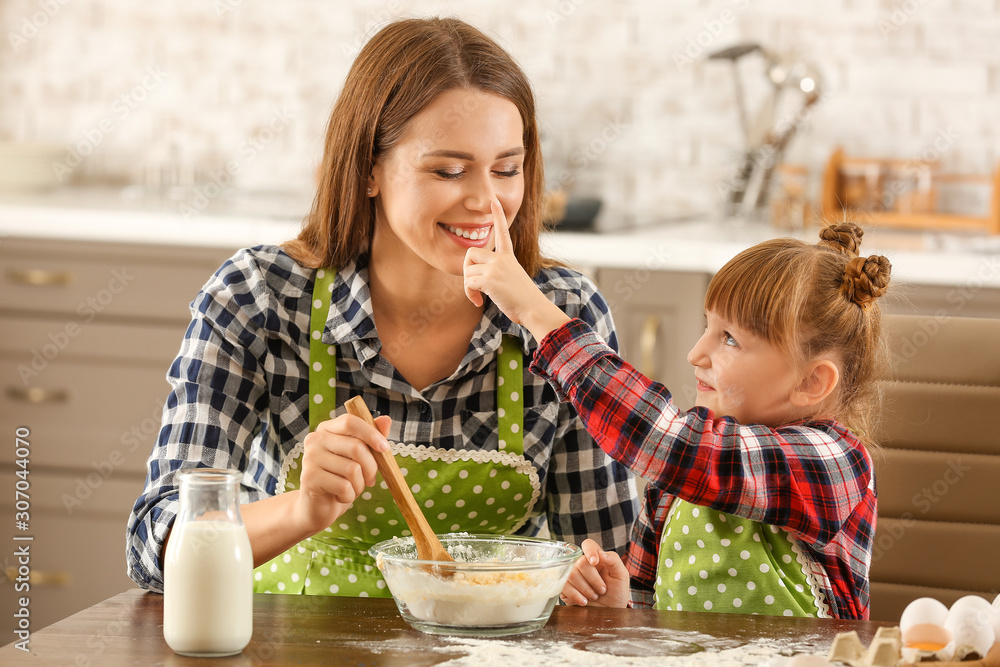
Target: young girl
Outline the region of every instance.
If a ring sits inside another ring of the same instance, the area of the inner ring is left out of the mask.
[[[589,432],[606,452],[649,480],[642,510],[633,530],[626,564],[589,539],[562,596],[566,604],[649,607],[682,610],[867,619],[869,614],[869,569],[876,516],[875,484],[868,450],[882,360],[881,312],[877,302],[889,283],[890,265],[885,256],[858,257],[862,230],[851,223],[823,228],[816,246],[794,239],[768,240],[737,255],[711,280],[705,302],[707,328],[688,356],[699,386],[697,406],[688,412],[676,408],[666,387],[649,380],[612,352],[590,328],[557,310],[510,258],[509,241],[498,231],[496,252],[469,250],[465,261],[466,293],[476,303],[484,293],[515,322],[525,325],[539,342],[530,370],[546,379],[575,406]],[[493,218],[504,219],[495,201]]]

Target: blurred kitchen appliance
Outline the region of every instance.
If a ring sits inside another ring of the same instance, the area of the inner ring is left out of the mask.
[[[936,161],[919,159],[863,158],[846,156],[841,148],[837,148],[828,160],[824,176],[821,199],[823,217],[828,220],[849,219],[871,225],[923,229],[965,230],[1000,234],[1000,164],[993,174],[958,174],[941,172]],[[943,203],[942,193],[959,187],[979,189],[977,200],[985,202],[980,215],[950,211]]]
[[[729,62],[732,69],[738,110],[745,143],[742,159],[731,181],[726,184],[726,214],[732,216],[752,216],[758,213],[766,204],[772,176],[786,148],[808,111],[820,98],[821,79],[815,67],[807,63],[789,61],[753,43],[733,45],[708,55],[709,60],[724,60]],[[746,102],[737,62],[744,57],[754,53],[760,53],[765,63],[764,75],[770,84],[770,90],[751,121],[747,119]],[[800,94],[797,111],[788,118],[776,120],[781,100],[786,91],[792,91]]]
[[[548,227],[558,231],[593,231],[596,219],[603,201],[597,198],[570,195],[562,190],[547,191],[543,198],[543,221]]]

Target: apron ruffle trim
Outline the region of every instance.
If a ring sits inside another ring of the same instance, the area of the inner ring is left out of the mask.
[[[828,587],[832,586],[826,573],[820,565],[806,556],[798,541],[786,532],[786,536],[790,543],[799,565],[810,587],[817,609],[817,617],[822,618],[833,618],[818,578],[822,578]]]
[[[304,455],[304,442],[299,442],[284,456],[276,487],[277,494],[285,493],[288,473],[292,469],[297,469],[298,465],[297,461]]]
[[[532,496],[523,517],[514,527],[511,532],[516,532],[531,518],[533,510],[540,496],[540,481],[536,470],[532,463],[522,456],[511,452],[472,450],[446,450],[422,445],[402,444],[390,441],[393,454],[403,456],[418,461],[430,460],[451,463],[461,460],[479,463],[489,463],[510,467],[516,472],[527,476],[532,489]],[[288,473],[292,469],[296,469],[304,451],[304,443],[299,441],[284,458],[277,483],[277,493],[285,493]]]

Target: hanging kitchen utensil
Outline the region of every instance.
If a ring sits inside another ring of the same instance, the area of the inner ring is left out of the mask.
[[[751,124],[747,124],[745,116],[745,101],[739,96],[738,105],[744,127],[745,145],[742,159],[728,187],[726,202],[728,215],[752,215],[763,207],[767,199],[767,190],[774,170],[780,162],[783,153],[801,121],[803,114],[819,100],[819,74],[810,64],[789,62],[755,44],[742,44],[709,55],[709,59],[724,59],[733,61],[751,52],[761,52],[766,62],[765,74],[771,85],[771,90],[760,106]],[[790,123],[779,131],[774,127],[780,101],[786,90],[795,90],[804,95],[802,105]]]
[[[746,55],[760,50],[760,45],[753,43],[745,43],[736,45],[708,54],[708,60],[725,60],[730,62],[735,92],[735,98],[739,114],[740,123],[745,141],[749,141],[749,128],[744,94],[738,69],[737,61]]]
[[[788,123],[784,131],[776,136],[770,136],[768,143],[770,147],[770,158],[764,166],[756,188],[751,197],[745,198],[745,208],[751,210],[757,209],[766,203],[774,171],[780,163],[783,153],[798,127],[798,123]],[[820,99],[817,93],[810,93],[806,97],[797,116],[801,116]]]
[[[767,64],[765,74],[771,85],[771,89],[762,102],[747,135],[747,147],[750,151],[765,144],[772,129],[775,117],[782,93],[788,80],[788,73],[789,67],[767,52],[762,50]]]

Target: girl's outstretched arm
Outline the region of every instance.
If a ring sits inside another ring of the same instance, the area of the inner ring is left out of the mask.
[[[627,608],[629,599],[629,574],[619,555],[612,551],[602,551],[595,540],[587,539],[581,544],[584,553],[576,562],[560,597],[567,605]]]
[[[875,499],[870,457],[859,442],[841,425],[832,421],[791,424],[775,429],[757,424],[743,425],[728,417],[719,418],[703,406],[685,412],[677,409],[667,388],[647,378],[610,349],[583,322],[573,321],[549,334],[536,349],[530,371],[548,380],[576,409],[588,432],[604,451],[668,493],[689,502],[785,529],[794,537],[822,549],[846,527],[861,532],[866,543],[872,536]],[[851,526],[861,515],[869,525]]]

